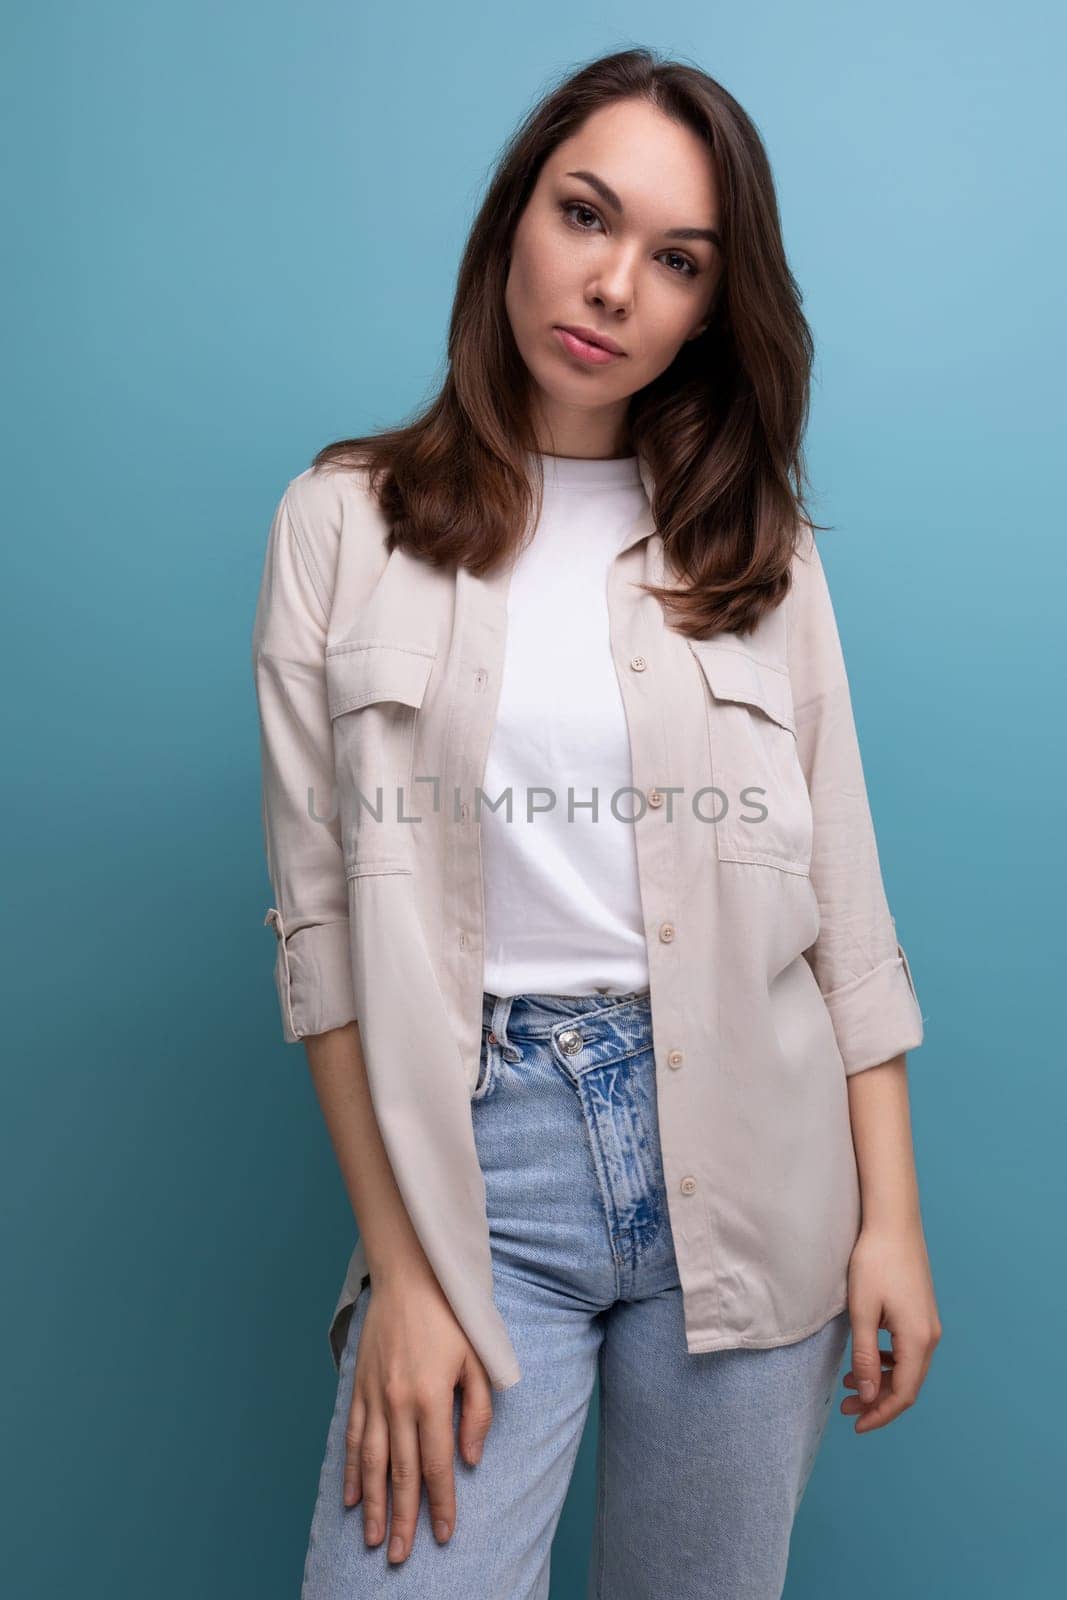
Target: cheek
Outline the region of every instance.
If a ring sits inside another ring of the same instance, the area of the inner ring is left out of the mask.
[[[532,304],[532,296],[528,274],[524,262],[513,255],[508,275],[505,292],[505,306],[517,341],[521,345],[534,320],[535,308]]]
[[[556,251],[542,243],[536,248],[513,253],[505,296],[505,305],[516,341],[528,362],[536,359],[552,323],[580,314],[582,302],[581,285],[574,282],[573,268],[569,272]]]
[[[513,257],[513,263],[517,268],[517,281],[523,296],[531,304],[558,310],[557,300],[563,295],[569,304],[582,287],[581,271],[573,251],[568,249],[566,243],[549,235],[541,235],[529,241],[517,259]]]
[[[646,301],[647,318],[646,322],[650,350],[653,346],[662,355],[676,351],[695,322],[699,321],[699,312],[705,300],[695,293],[685,293],[679,288],[673,293],[663,293]]]
[[[528,327],[535,320],[540,291],[541,276],[536,259],[528,249],[513,251],[507,286],[507,305],[514,325],[520,328]]]
[[[650,382],[671,365],[696,320],[695,303],[680,305],[676,296],[670,302],[659,305],[646,306],[647,315],[642,318],[642,384]]]

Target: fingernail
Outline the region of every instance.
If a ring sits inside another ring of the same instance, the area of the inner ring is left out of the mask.
[[[482,1447],[480,1443],[475,1443],[468,1447],[467,1460],[472,1464],[476,1464],[480,1461],[482,1453]]]
[[[388,1554],[390,1559],[394,1559],[398,1557],[403,1553],[404,1543],[402,1536],[394,1535],[390,1542]]]
[[[876,1386],[873,1380],[860,1380],[859,1389],[861,1399],[865,1401],[869,1401],[874,1399],[876,1391]]]
[[[434,1522],[434,1532],[439,1541],[443,1541],[447,1539],[449,1534],[449,1523],[444,1519],[439,1519]]]
[[[379,1528],[377,1523],[373,1521],[369,1521],[365,1527],[365,1538],[366,1542],[376,1542],[379,1537]]]

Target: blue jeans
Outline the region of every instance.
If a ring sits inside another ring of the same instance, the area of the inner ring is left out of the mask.
[[[451,1540],[439,1546],[430,1529],[424,1485],[412,1550],[400,1565],[387,1561],[388,1535],[373,1549],[363,1541],[363,1509],[342,1506],[344,1442],[358,1342],[372,1287],[365,1285],[353,1308],[311,1525],[301,1600],[352,1600],[381,1595],[449,1600],[548,1600],[551,1544],[572,1475],[595,1381],[599,1379],[597,1486],[587,1600],[778,1600],[784,1584],[793,1521],[824,1431],[849,1330],[847,1310],[801,1341],[778,1347],[689,1354],[659,1151],[655,1068],[648,989],[628,995],[484,997],[482,1061],[470,1108],[486,1190],[496,1298],[524,1374],[516,1386],[493,1393],[494,1414],[480,1464],[471,1468],[455,1452],[456,1520]]]

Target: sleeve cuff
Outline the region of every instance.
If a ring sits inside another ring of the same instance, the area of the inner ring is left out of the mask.
[[[356,1020],[356,1014],[350,952],[350,925],[347,919],[328,923],[309,925],[287,935],[281,913],[272,906],[263,920],[274,927],[277,939],[274,975],[286,1043],[295,1043],[307,1036],[322,1033]]]
[[[902,946],[897,943],[897,956],[862,977],[824,996],[847,1075],[875,1066],[920,1046],[924,1036],[923,1021],[908,961]]]

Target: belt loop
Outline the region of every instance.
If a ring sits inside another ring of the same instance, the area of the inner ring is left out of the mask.
[[[491,1025],[491,1030],[499,1047],[507,1060],[516,1057],[520,1054],[507,1037],[507,1026],[514,996],[496,996],[494,1004]]]

